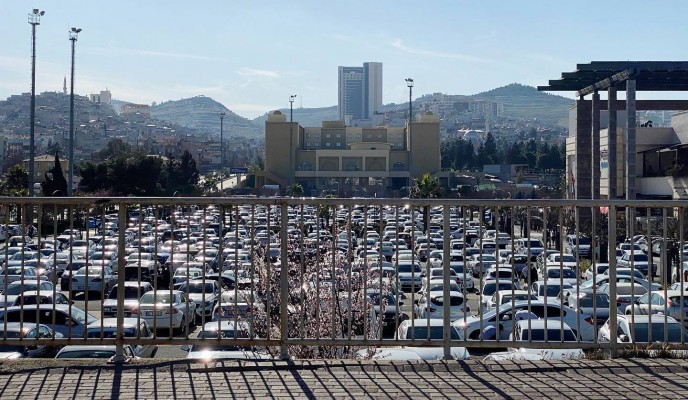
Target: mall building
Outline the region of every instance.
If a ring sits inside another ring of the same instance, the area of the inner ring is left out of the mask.
[[[265,124],[266,151],[265,158],[265,170],[256,175],[256,188],[268,185],[278,185],[282,188],[288,188],[293,183],[300,183],[307,195],[319,195],[324,192],[343,197],[352,196],[393,196],[398,191],[412,183],[414,178],[419,178],[428,173],[433,177],[440,177],[440,140],[438,115],[431,112],[420,114],[405,127],[349,127],[342,121],[323,121],[321,127],[303,127],[297,122],[287,122],[287,116],[279,111],[274,111],[269,114]]]

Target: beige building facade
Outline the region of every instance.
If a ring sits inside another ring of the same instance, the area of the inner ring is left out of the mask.
[[[323,121],[322,127],[301,127],[298,122],[287,122],[287,116],[277,110],[269,114],[265,127],[266,142],[265,169],[256,186],[275,185],[285,188],[294,183],[302,184],[307,194],[324,191],[340,196],[348,196],[360,194],[373,195],[391,195],[390,191],[398,190],[412,182],[412,178],[420,178],[425,172],[436,178],[440,174],[440,162],[439,117],[431,112],[426,112],[405,127],[379,127],[367,128],[346,126],[344,121]]]

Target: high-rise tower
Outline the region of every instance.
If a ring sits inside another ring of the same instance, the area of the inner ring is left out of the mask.
[[[363,67],[351,67],[339,66],[339,82],[338,87],[339,99],[338,103],[339,113],[339,119],[349,122],[353,120],[365,120],[372,119],[376,112],[380,110],[382,106],[382,63],[378,62],[368,62],[363,64]]]

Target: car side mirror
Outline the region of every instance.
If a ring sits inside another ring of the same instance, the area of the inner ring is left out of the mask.
[[[619,338],[620,342],[624,343],[628,343],[630,342],[630,338],[627,335],[623,334],[619,336]]]
[[[501,321],[508,321],[510,320],[510,316],[507,314],[501,317]]]
[[[403,306],[404,304],[404,302],[398,302],[399,307],[400,306]]]
[[[191,348],[190,346],[185,344],[186,345],[181,345],[180,347],[182,351],[188,352],[192,349]]]

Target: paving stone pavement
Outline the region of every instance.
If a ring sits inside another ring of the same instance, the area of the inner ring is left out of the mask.
[[[120,366],[110,365],[100,360],[41,360],[36,359],[0,363],[0,399],[118,399],[170,399],[279,398],[302,399],[310,398],[435,399],[479,398],[534,399],[688,399],[688,360],[636,360],[566,361],[483,363],[479,361],[387,362],[329,361],[259,362],[237,362],[191,363],[184,361],[147,360]]]

